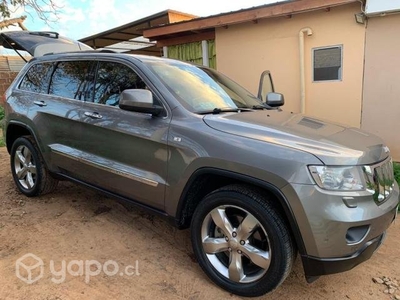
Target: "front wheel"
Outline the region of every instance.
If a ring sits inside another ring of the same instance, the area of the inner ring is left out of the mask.
[[[213,192],[205,197],[194,213],[191,226],[192,241],[194,253],[200,265],[207,275],[217,284],[228,291],[241,296],[251,297],[260,296],[273,290],[283,282],[291,270],[295,255],[293,243],[288,229],[282,217],[268,201],[272,201],[257,190],[248,187],[237,185],[231,185]]]
[[[46,168],[43,160],[34,140],[30,137],[21,137],[16,139],[12,146],[10,159],[12,175],[19,191],[29,197],[35,196],[51,192],[57,185],[58,181],[51,176]]]

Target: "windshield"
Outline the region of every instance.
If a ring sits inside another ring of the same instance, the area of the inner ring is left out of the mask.
[[[145,63],[159,78],[176,97],[184,107],[193,112],[198,113],[204,113],[214,111],[216,109],[225,110],[253,108],[263,106],[267,107],[256,97],[239,85],[220,73],[211,69],[199,67],[185,63],[171,60],[172,61],[147,61]]]

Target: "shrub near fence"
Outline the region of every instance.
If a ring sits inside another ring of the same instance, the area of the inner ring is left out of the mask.
[[[400,163],[396,162],[394,162],[394,173],[395,179],[400,186]]]

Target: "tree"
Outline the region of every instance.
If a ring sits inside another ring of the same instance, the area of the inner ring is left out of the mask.
[[[0,21],[4,22],[6,18],[10,18],[12,13],[16,12],[18,9],[22,8],[26,9],[28,14],[30,14],[29,10],[30,10],[36,13],[40,19],[44,20],[47,23],[51,22],[56,20],[58,16],[57,15],[59,8],[55,2],[55,0],[0,0]]]
[[[7,28],[8,26],[18,24],[19,27],[23,30],[27,30],[27,29],[23,24],[23,22],[26,18],[26,16],[22,16],[18,18],[9,19],[0,21],[0,30],[4,28]]]

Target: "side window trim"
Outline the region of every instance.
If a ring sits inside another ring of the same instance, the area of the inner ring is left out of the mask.
[[[85,95],[90,95],[90,99],[87,99],[86,96],[80,101],[87,102],[94,102],[94,96],[96,76],[97,76],[98,60],[86,60],[91,62],[85,77],[85,83],[84,87],[82,91]]]
[[[95,88],[97,80],[97,76],[100,63],[100,61],[96,59],[96,60],[93,61],[93,64],[89,73],[89,76],[90,74],[92,80],[90,85],[88,86],[92,89],[91,94],[92,95],[90,101],[85,100],[84,102],[95,103],[94,101],[95,95]]]
[[[50,73],[51,73],[48,80],[47,93],[48,94],[50,95],[50,88],[53,78],[53,76],[59,62],[53,62],[52,69]]]

